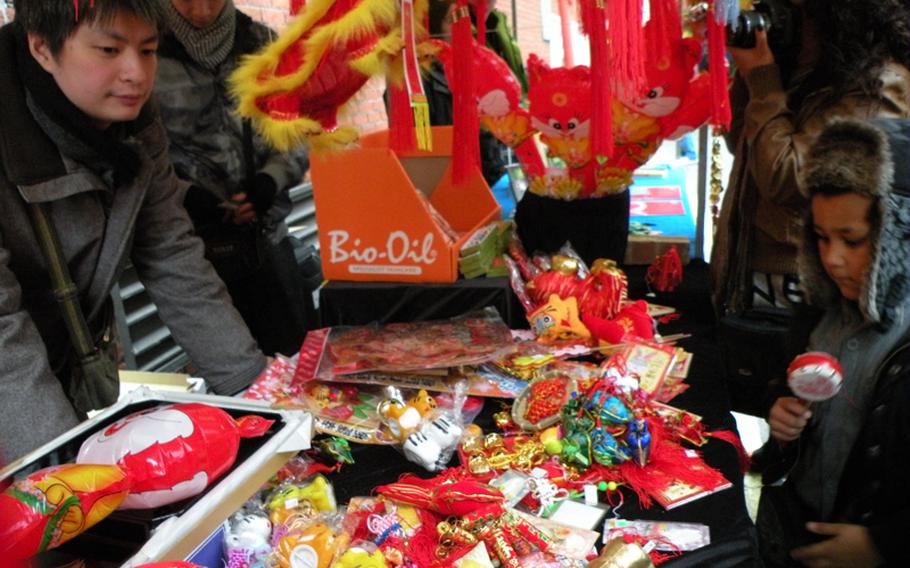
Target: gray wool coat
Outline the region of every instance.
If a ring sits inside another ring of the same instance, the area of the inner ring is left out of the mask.
[[[0,31],[0,141],[0,461],[9,462],[77,424],[80,419],[64,392],[73,353],[43,258],[29,220],[26,202],[46,202],[73,279],[79,289],[82,308],[92,333],[100,337],[110,320],[110,293],[127,261],[131,261],[175,338],[218,394],[231,394],[244,388],[262,371],[265,361],[210,264],[203,257],[203,243],[192,234],[192,225],[182,205],[184,191],[168,160],[166,133],[153,108],[147,125],[125,141],[141,156],[140,172],[130,184],[112,188],[91,169],[60,154],[58,143],[45,134],[30,111],[17,75],[8,35]]]

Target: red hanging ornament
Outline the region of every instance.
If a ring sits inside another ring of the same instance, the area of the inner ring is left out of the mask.
[[[677,0],[650,0],[650,20],[645,29],[645,37],[648,55],[648,61],[655,63],[657,67],[665,68],[672,64],[673,54],[673,47],[682,36],[682,28],[679,10],[679,4]]]
[[[602,165],[614,151],[612,106],[611,63],[611,55],[606,32],[606,9],[602,0],[584,0],[582,11],[583,15],[582,25],[589,38],[591,81],[591,140],[593,156]],[[617,54],[614,49],[613,58]],[[623,3],[619,0],[616,4]]]
[[[484,47],[486,43],[486,21],[488,13],[488,9],[487,0],[472,0],[472,4],[474,5],[476,22],[477,43]]]
[[[681,283],[683,274],[682,262],[675,244],[663,254],[658,256],[654,262],[647,269],[645,278],[647,283],[655,290],[659,292],[672,292]]]
[[[453,95],[453,146],[452,173],[453,183],[457,185],[465,181],[471,170],[479,167],[479,121],[474,91],[473,60],[471,56],[473,49],[473,42],[470,15],[466,0],[457,0],[452,16],[452,31],[454,56],[454,84],[450,85]]]

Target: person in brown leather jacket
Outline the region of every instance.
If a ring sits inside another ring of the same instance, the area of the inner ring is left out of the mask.
[[[752,306],[754,284],[770,282],[771,302],[786,306],[782,296],[784,282],[797,283],[797,244],[807,203],[799,174],[810,144],[826,123],[836,116],[871,117],[910,117],[910,10],[899,0],[872,0],[865,2],[838,0],[790,0],[802,14],[801,42],[796,57],[781,57],[770,50],[766,31],[756,32],[756,46],[751,49],[728,48],[738,70],[730,96],[734,117],[729,136],[735,159],[717,225],[711,261],[713,299],[717,315],[737,314]]]

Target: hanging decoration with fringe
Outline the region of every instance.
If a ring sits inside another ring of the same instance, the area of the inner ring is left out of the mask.
[[[472,4],[473,4],[475,11],[476,24],[477,42],[482,46],[486,46],[486,21],[488,13],[488,9],[487,0],[473,0]]]
[[[453,141],[452,180],[455,185],[465,182],[472,170],[479,167],[479,121],[474,90],[473,60],[471,56],[473,41],[470,16],[467,0],[457,0],[455,8],[452,13],[452,35],[453,49],[455,54],[451,86],[453,94]]]
[[[682,28],[678,0],[650,0],[650,20],[645,29],[645,39],[649,62],[654,62],[658,67],[665,68],[671,64],[673,48],[677,38],[682,37]]]
[[[391,149],[396,152],[409,152],[417,148],[417,140],[415,122],[416,117],[411,105],[411,100],[406,88],[389,83],[388,87],[389,99],[388,111],[389,133],[389,144]]]
[[[652,0],[650,21],[642,27],[642,0],[582,0],[579,5],[582,28],[590,40],[591,66],[552,68],[534,54],[527,60],[530,83],[528,94],[530,121],[517,120],[513,102],[504,96],[501,84],[489,79],[494,66],[487,58],[476,58],[479,109],[482,121],[497,138],[514,149],[530,181],[528,190],[538,195],[569,200],[621,193],[633,183],[633,171],[652,156],[663,140],[677,138],[703,125],[711,116],[710,73],[695,71],[703,52],[698,39],[682,37],[681,16],[674,0]],[[547,169],[525,141],[538,133],[550,156],[562,163]]]
[[[729,99],[728,80],[728,64],[726,58],[726,32],[725,27],[727,23],[725,17],[734,12],[728,0],[715,0],[707,16],[709,68],[711,72],[711,124],[724,131],[728,131],[732,117]]]
[[[606,32],[606,12],[604,0],[584,0],[584,14],[583,25],[589,37],[591,67],[591,140],[593,156],[597,163],[602,165],[613,154],[614,148],[613,137],[612,92],[610,72],[611,66],[610,46],[608,44]]]
[[[614,82],[614,88],[619,94],[620,98],[628,98],[631,93],[640,93],[646,84],[645,45],[642,21],[643,13],[642,0],[612,0],[608,3],[609,15],[609,37],[611,53],[611,70]]]
[[[427,98],[422,85],[417,55],[417,43],[415,29],[415,17],[413,0],[401,0],[401,22],[404,45],[402,53],[403,72],[405,87],[413,117],[413,122],[417,148],[426,151],[432,150],[432,135],[430,127],[429,106]]]

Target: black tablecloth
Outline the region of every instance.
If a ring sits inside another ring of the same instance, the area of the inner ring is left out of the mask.
[[[511,289],[507,278],[490,278],[462,279],[450,284],[412,284],[406,283],[330,281],[319,290],[319,311],[322,326],[351,325],[362,325],[374,322],[385,323],[419,321],[445,319],[488,306],[496,307],[505,322],[512,328],[528,328],[523,309]]]
[[[719,351],[714,340],[713,314],[707,296],[706,280],[707,268],[704,263],[694,262],[687,267],[687,275],[681,287],[672,294],[663,294],[651,299],[655,302],[678,307],[680,318],[659,327],[664,335],[683,332],[692,335],[677,344],[694,354],[687,382],[691,388],[670,402],[675,406],[689,410],[702,416],[708,430],[736,430],[735,422],[729,411],[730,404]],[[748,516],[743,493],[743,477],[739,468],[738,454],[732,444],[713,439],[699,449],[708,464],[718,469],[733,483],[732,487],[668,511],[656,503],[649,509],[642,509],[631,491],[624,492],[624,503],[619,513],[624,518],[703,523],[710,526],[713,550],[735,542],[730,558],[718,560],[723,551],[714,556],[711,551],[702,551],[702,558],[691,555],[688,561],[685,556],[665,565],[696,565],[719,566],[751,565],[753,525]],[[346,467],[332,478],[340,502],[367,493],[375,486],[397,480],[402,473],[412,472],[428,478],[432,475],[408,461],[392,447],[354,445],[353,450],[356,465]],[[326,289],[333,305],[320,307],[338,318],[348,317],[351,307],[338,308],[335,303],[348,294],[334,294],[338,290],[352,290],[356,288],[348,283],[333,283],[338,287]],[[629,274],[631,297],[643,297],[646,291],[643,281],[643,270],[631,268]],[[487,399],[484,410],[476,421],[487,431],[492,427],[491,415],[502,406],[495,399]],[[402,296],[399,307],[390,307],[380,298],[370,313],[402,313],[425,308],[408,308]],[[434,304],[430,311],[434,319],[454,308]],[[421,295],[415,286],[403,286],[410,289],[405,294]],[[363,323],[358,321],[340,319],[339,323]],[[471,281],[476,286],[482,281]]]

